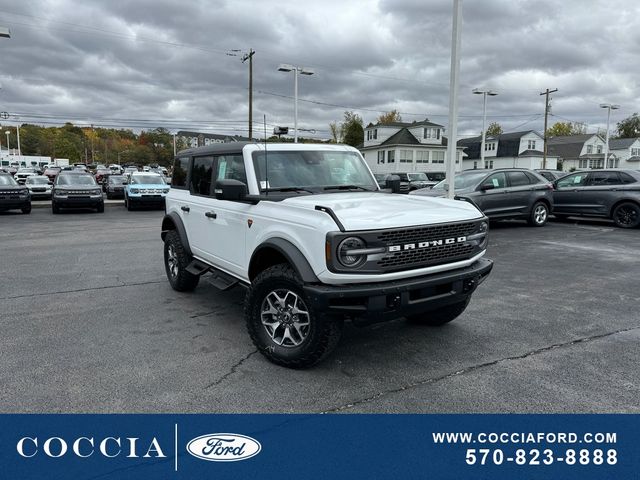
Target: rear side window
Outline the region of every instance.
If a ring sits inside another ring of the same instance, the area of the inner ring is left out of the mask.
[[[241,153],[236,155],[225,155],[217,157],[217,173],[216,180],[231,179],[240,181],[246,184],[247,182],[243,157]]]
[[[508,177],[510,186],[514,187],[528,185],[530,184],[530,180],[524,172],[518,171],[513,172],[507,172]]]
[[[636,179],[630,175],[626,173],[622,172],[618,172],[620,176],[621,180],[623,184],[635,183],[636,181]]]
[[[548,172],[537,172],[545,178],[550,181],[554,181],[555,179],[554,175],[552,173]]]
[[[595,186],[618,185],[621,183],[619,178],[617,172],[592,172],[589,177],[589,186]]]
[[[175,159],[174,163],[171,186],[178,189],[187,189],[187,176],[189,160],[189,157],[181,157]]]
[[[192,194],[210,196],[212,192],[211,188],[212,184],[214,157],[212,156],[207,156],[203,157],[194,157],[190,179],[190,190]]]

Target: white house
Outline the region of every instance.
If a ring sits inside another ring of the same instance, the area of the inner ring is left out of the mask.
[[[604,166],[604,148],[605,142],[603,138],[596,134],[582,134],[578,135],[549,137],[548,142],[548,151],[559,158],[565,171],[584,169],[602,169]],[[611,157],[615,166],[620,162]]]
[[[363,145],[359,148],[367,163],[374,173],[414,172],[444,171],[447,146],[447,139],[443,136],[444,126],[430,122],[426,118],[424,121],[408,123],[398,122],[383,124],[369,124],[364,131],[365,136]],[[457,170],[460,170],[460,160],[463,154],[462,148],[458,147],[457,158]]]
[[[534,131],[521,131],[486,137],[484,151],[484,165],[481,159],[481,136],[458,140],[458,146],[464,147],[465,156],[463,160],[463,169],[475,169],[510,168],[514,167],[534,169],[544,168],[551,169],[557,169],[557,157],[553,155],[547,155],[546,164],[543,168],[543,158],[544,140],[542,136]]]
[[[640,138],[621,138],[619,139],[610,139],[609,144],[610,157],[609,162],[609,166],[613,166],[617,168],[640,169]]]

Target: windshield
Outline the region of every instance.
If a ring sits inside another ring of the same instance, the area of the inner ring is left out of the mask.
[[[428,178],[425,173],[408,173],[408,177],[410,181],[428,181]]]
[[[17,185],[17,182],[11,176],[7,175],[0,175],[0,185],[7,186],[13,186]]]
[[[31,177],[26,180],[27,185],[28,184],[48,184],[50,180],[46,177],[36,176],[35,177]]]
[[[131,177],[131,184],[165,184],[163,178],[157,175],[135,175]]]
[[[468,172],[465,172],[455,175],[455,190],[462,190],[472,188],[476,186],[479,181],[487,175],[487,171],[472,171]],[[447,185],[446,180],[444,180],[434,186],[432,190],[445,190]]]
[[[35,169],[31,168],[20,168],[17,173],[35,173]]]
[[[124,177],[122,176],[110,176],[108,179],[108,183],[111,184],[123,184],[124,180]]]
[[[57,176],[56,185],[76,185],[91,186],[96,185],[94,178],[90,175],[68,175],[62,174]]]
[[[268,151],[265,160],[265,152],[254,152],[253,157],[254,166],[261,191],[280,189],[315,189],[323,191],[330,187],[347,189],[351,186],[362,189],[377,191],[378,187],[362,159],[354,152],[320,151],[311,151]],[[266,169],[268,164],[268,173]]]

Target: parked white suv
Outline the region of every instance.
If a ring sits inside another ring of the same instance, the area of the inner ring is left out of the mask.
[[[352,147],[337,145],[229,143],[180,151],[174,163],[171,189],[166,198],[166,215],[162,222],[165,268],[171,286],[178,291],[194,290],[202,274],[211,273],[210,282],[223,290],[240,284],[247,288],[244,315],[250,336],[261,353],[276,364],[296,368],[309,367],[325,357],[338,343],[345,317],[358,326],[401,317],[429,325],[442,325],[462,314],[476,288],[492,270],[492,262],[484,258],[488,239],[488,220],[471,203],[446,199],[398,195],[380,188],[359,152]],[[388,183],[397,191],[399,180]]]

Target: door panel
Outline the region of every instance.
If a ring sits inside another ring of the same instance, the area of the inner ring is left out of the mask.
[[[583,213],[585,208],[584,204],[583,193],[586,184],[588,173],[583,172],[567,176],[556,182],[553,196],[554,200],[554,213],[565,214],[575,214],[579,215]]]

